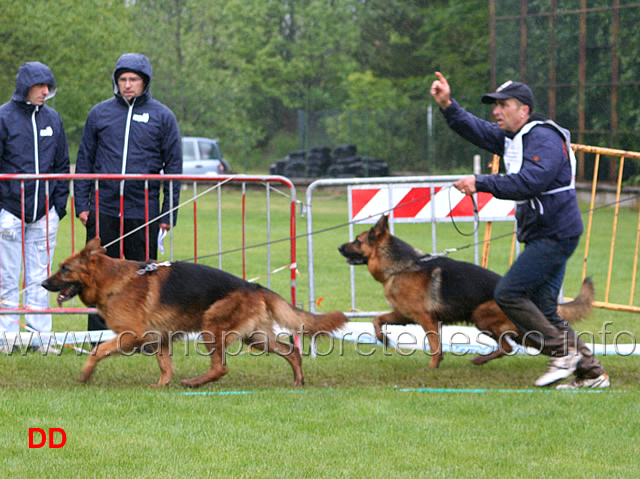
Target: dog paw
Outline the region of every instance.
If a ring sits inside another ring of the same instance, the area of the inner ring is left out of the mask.
[[[485,356],[477,356],[471,360],[472,364],[479,366],[485,364],[489,359]]]
[[[438,368],[440,363],[440,359],[434,360],[435,358],[431,360],[428,366],[429,369],[434,369]]]
[[[200,384],[195,382],[193,379],[183,379],[185,380],[181,380],[181,384],[187,387],[194,388],[199,386]]]

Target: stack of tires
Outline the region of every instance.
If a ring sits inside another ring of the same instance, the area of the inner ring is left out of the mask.
[[[298,151],[290,152],[286,159],[287,160],[284,168],[284,172],[283,176],[290,177],[306,177],[306,153],[303,149]]]
[[[308,166],[308,177],[313,177],[313,178],[326,176],[327,172],[333,161],[330,148],[325,146],[326,147],[315,147],[310,150],[307,160]]]
[[[300,177],[312,178],[325,177],[341,178],[354,177],[370,177],[389,176],[389,165],[381,159],[357,155],[357,146],[350,144],[337,146],[333,150],[325,146],[312,148],[308,154],[303,150],[290,152],[286,158],[277,161],[270,166],[269,174],[285,176],[291,178]]]
[[[270,175],[277,175],[284,176],[285,172],[285,168],[289,160],[288,157],[286,158],[276,160],[273,164],[270,165],[269,172]]]
[[[278,175],[290,177],[296,177],[305,176],[306,170],[306,152],[302,150],[291,152],[283,159],[276,160],[276,162],[270,165],[269,172],[272,175]]]
[[[389,165],[381,159],[357,155],[357,149],[355,145],[343,145],[334,148],[334,164],[328,169],[327,176],[336,178],[355,177],[370,177],[389,176]]]

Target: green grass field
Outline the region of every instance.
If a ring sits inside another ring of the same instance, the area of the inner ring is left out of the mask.
[[[155,358],[139,354],[102,361],[88,385],[76,382],[85,357],[67,348],[61,356],[24,355],[0,356],[0,447],[3,452],[3,476],[170,477],[185,473],[198,477],[511,477],[528,478],[637,477],[640,400],[640,356],[605,356],[599,357],[612,378],[612,388],[595,392],[567,392],[533,389],[533,382],[546,366],[546,358],[517,355],[475,367],[468,356],[446,355],[437,371],[426,369],[429,358],[423,351],[404,356],[392,350],[385,355],[380,347],[320,340],[319,350],[333,353],[313,359],[304,357],[305,388],[293,389],[291,368],[282,358],[247,351],[229,358],[229,374],[217,382],[196,390],[185,390],[178,381],[205,372],[210,360],[182,343],[175,344],[176,377],[170,386],[161,390],[147,387],[160,377]],[[317,310],[350,309],[349,270],[336,248],[349,237],[345,226],[314,236]],[[223,225],[222,251],[238,249],[242,235],[240,221],[241,196],[234,188],[222,196],[222,218],[218,218],[216,194],[198,200],[198,252],[202,263],[218,266],[218,221]],[[614,260],[614,274],[609,301],[628,304],[638,211],[623,210],[619,219]],[[598,301],[604,299],[611,239],[612,210],[597,211],[587,272],[595,280]],[[611,336],[625,331],[635,338],[640,332],[637,314],[598,309],[575,329],[598,334],[606,323]],[[346,223],[346,195],[336,190],[314,196],[313,216],[315,231]],[[247,246],[266,242],[264,192],[250,189],[247,195]],[[357,310],[387,310],[380,285],[357,267]],[[193,258],[192,205],[182,210],[174,238],[174,260]],[[63,449],[28,449],[28,430],[34,428],[64,428],[68,439]],[[289,199],[272,193],[271,241],[289,237]],[[431,226],[423,225],[396,225],[396,234],[424,251],[431,251]],[[297,301],[308,307],[306,237],[297,239]],[[246,276],[267,285],[266,247],[247,249]],[[469,238],[458,235],[450,224],[438,225],[438,250],[469,245]],[[510,238],[493,242],[489,267],[501,273],[508,267]],[[576,295],[582,275],[582,246],[568,265],[565,294]],[[86,316],[55,316],[54,330],[85,330]],[[289,242],[273,243],[271,269],[289,264]],[[272,275],[270,286],[290,300],[289,270]],[[223,269],[242,276],[241,252],[221,254]],[[59,234],[56,262],[70,252],[70,234]],[[472,247],[453,254],[454,259],[473,260]],[[84,244],[84,230],[76,223],[76,248]],[[509,232],[509,225],[495,224],[494,236]],[[306,232],[305,220],[298,217],[298,234]],[[355,225],[356,233],[368,227]],[[66,217],[61,228],[70,228]]]

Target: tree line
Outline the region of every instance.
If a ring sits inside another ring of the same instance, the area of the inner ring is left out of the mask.
[[[436,69],[448,74],[455,96],[471,109],[482,108],[477,98],[489,88],[489,13],[487,0],[88,0],[80,3],[74,0],[3,0],[0,5],[0,101],[8,101],[13,91],[17,69],[25,61],[39,60],[51,66],[60,89],[51,104],[62,115],[71,146],[70,153],[73,162],[86,116],[93,105],[112,96],[111,76],[116,59],[124,52],[140,52],[148,56],[153,66],[152,95],[170,107],[176,114],[182,134],[220,138],[229,155],[238,157],[262,150],[284,131],[295,136],[299,126],[299,111],[378,111],[384,116],[403,117],[403,111],[425,111],[433,104],[428,91]],[[326,130],[345,131],[339,115],[332,115]]]

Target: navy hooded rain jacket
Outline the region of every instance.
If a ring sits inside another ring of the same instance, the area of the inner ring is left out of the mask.
[[[149,89],[152,77],[151,63],[143,54],[131,53],[122,55],[117,62],[112,77],[115,97],[99,103],[90,111],[84,128],[76,165],[76,173],[117,174],[182,174],[181,136],[175,116],[169,108],[152,98]],[[124,181],[124,218],[145,219],[145,200],[144,181],[128,181]],[[114,217],[120,217],[120,180],[99,182],[99,213]],[[129,102],[119,92],[117,78],[123,71],[131,71],[141,76],[146,84],[144,92]],[[77,181],[75,185],[75,202],[77,213],[95,209],[94,181]],[[149,220],[160,215],[159,205],[160,181],[149,181]],[[164,182],[164,199],[161,213],[166,213],[170,208],[170,191],[169,182]],[[180,183],[173,182],[173,208],[179,205]],[[170,224],[169,214],[158,222]],[[174,211],[172,220],[175,226],[177,215]]]
[[[16,79],[16,88],[11,100],[0,107],[0,173],[6,174],[13,173],[34,174],[69,173],[69,158],[66,137],[61,117],[54,109],[45,105],[34,105],[26,101],[31,86],[41,84],[49,84],[49,100],[56,94],[56,85],[54,76],[49,67],[39,62],[27,62],[20,67]],[[28,223],[36,222],[46,214],[46,182],[41,180],[24,181],[25,191],[24,220]],[[21,182],[16,180],[0,181],[0,207],[17,217],[22,218],[21,197]],[[49,208],[54,207],[59,217],[63,218],[66,213],[66,206],[69,190],[68,181],[49,181]]]

